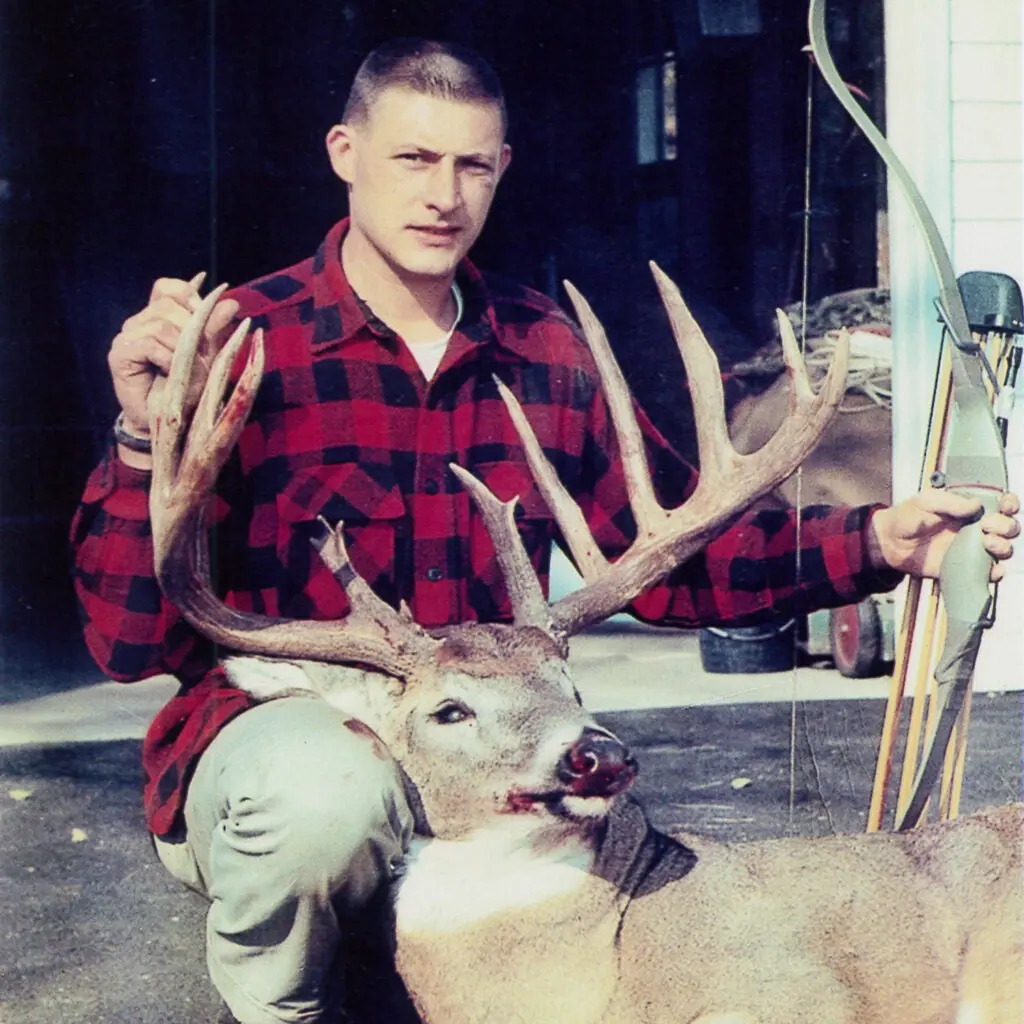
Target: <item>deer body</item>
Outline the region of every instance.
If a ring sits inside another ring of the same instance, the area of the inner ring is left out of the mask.
[[[637,529],[637,542],[611,565],[597,548],[580,508],[559,480],[514,396],[499,384],[540,490],[584,578],[586,587],[549,606],[514,523],[514,501],[502,502],[460,466],[450,467],[471,495],[496,549],[514,614],[514,624],[464,624],[429,633],[376,595],[354,570],[345,550],[343,524],[325,524],[320,554],[347,595],[351,610],[340,622],[272,619],[225,606],[211,587],[204,513],[209,492],[246,419],[262,375],[259,331],[231,397],[217,410],[248,326],[244,323],[216,360],[198,400],[194,353],[218,292],[205,299],[179,341],[167,386],[151,416],[155,462],[150,507],[157,575],[167,596],[206,638],[244,656],[225,662],[232,681],[262,699],[308,691],[348,713],[347,729],[402,766],[424,841],[415,846],[396,894],[397,965],[423,1018],[431,1024],[1019,1024],[1024,921],[1020,859],[1022,809],[1013,806],[910,835],[783,840],[735,846],[676,840],[654,831],[626,794],[637,768],[626,748],[583,709],[567,667],[568,637],[616,612],[703,547],[745,508],[791,473],[824,432],[845,389],[845,343],[818,394],[810,387],[789,322],[779,318],[792,388],[790,411],[776,435],[755,453],[740,456],[727,438],[718,363],[671,281],[655,272],[690,377],[701,463],[700,483],[682,507],[666,511],[656,502],[634,410],[602,329],[581,297],[570,289],[604,385]]]
[[[613,867],[596,851],[595,866],[572,888],[534,903],[483,910],[478,920],[447,924],[444,917],[406,919],[402,888],[397,895],[398,966],[425,1021],[455,1024],[519,1021],[535,1024],[675,1024],[700,1021],[747,1021],[759,1024],[850,1024],[1020,1021],[1024,938],[1024,898],[1020,874],[1022,808],[1005,808],[911,834],[780,840],[736,845],[699,843],[695,860],[686,846],[651,832],[636,807],[612,815],[608,839],[626,859]],[[414,862],[408,873],[416,885],[438,887],[448,902],[462,899],[452,879]],[[628,896],[628,877],[657,850],[638,894]],[[503,885],[502,863],[480,862],[497,889]]]
[[[423,838],[416,839],[394,893],[397,967],[426,1024],[653,1024],[749,1022],[753,1024],[964,1024],[1018,1024],[1024,1013],[1024,884],[1021,873],[1024,806],[1007,806],[915,832],[728,844],[660,834],[623,790],[634,778],[631,766],[587,790],[563,772],[566,755],[586,736],[608,736],[576,701],[565,661],[551,649],[538,659],[510,626],[473,627],[477,674],[469,673],[459,630],[451,642],[461,651],[457,669],[440,672],[429,692],[407,693],[385,675],[347,667],[287,665],[236,658],[226,663],[233,682],[264,698],[304,689],[368,724],[367,742],[383,742],[408,775],[411,801],[423,811]],[[469,715],[441,725],[426,710],[455,704]]]

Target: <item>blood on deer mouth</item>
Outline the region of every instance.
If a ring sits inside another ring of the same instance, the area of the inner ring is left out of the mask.
[[[544,791],[531,791],[519,788],[508,790],[503,812],[515,814],[545,811],[557,817],[592,817],[606,812],[615,796],[629,788],[635,779],[637,772],[636,763],[631,760],[619,766],[615,771],[600,775],[600,783],[597,785],[594,773],[578,779],[568,786]]]

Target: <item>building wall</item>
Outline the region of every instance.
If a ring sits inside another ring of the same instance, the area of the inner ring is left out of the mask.
[[[998,270],[1024,282],[1024,260],[1022,208],[1024,169],[1022,162],[1022,61],[1022,7],[1019,0],[950,0],[950,95],[952,110],[953,259],[958,273],[970,270]]]
[[[1024,282],[1024,230],[1022,226],[1022,152],[1021,125],[1024,112],[1021,89],[1022,37],[1020,0],[886,0],[887,136],[919,187],[945,239],[958,274],[971,270],[995,270]],[[921,235],[902,196],[890,181],[889,200],[896,407],[894,472],[897,495],[915,489],[930,396],[921,386],[920,366],[935,364],[939,342],[933,308],[936,285]]]
[[[1022,71],[1024,60],[1024,8],[1018,0],[951,0],[951,79],[953,159],[954,263],[958,271],[987,268],[1008,274],[1024,287],[1024,165]],[[977,669],[979,681],[996,683],[1018,663],[1020,614],[1024,603],[1024,561],[1019,550],[1016,559],[1007,564],[1007,575],[1001,585],[996,625],[982,646]],[[1016,410],[1008,431],[1007,460],[1011,489],[1024,494],[1024,380],[1018,381]]]
[[[1024,167],[1022,163],[1022,61],[1022,6],[1019,0],[886,0],[887,135],[919,187],[949,247],[956,272],[986,270],[1006,273],[1024,285]],[[936,364],[940,337],[932,304],[937,288],[920,235],[903,198],[889,183],[890,241],[894,352],[894,491],[898,497],[916,491],[932,385],[920,368]],[[1019,551],[1002,584],[996,625],[983,645],[978,668],[980,680],[995,683],[1016,660],[1015,641],[1024,594],[1024,559]],[[1024,379],[1018,382],[1017,407],[1010,423],[1007,456],[1011,490],[1024,491]]]

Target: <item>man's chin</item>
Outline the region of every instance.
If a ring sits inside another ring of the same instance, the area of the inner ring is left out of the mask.
[[[403,277],[435,280],[451,277],[468,251],[465,239],[461,238],[456,242],[443,245],[433,245],[413,239],[392,251],[391,256]]]
[[[446,250],[442,252],[411,256],[401,261],[398,266],[401,276],[408,281],[432,281],[451,280],[464,253]]]

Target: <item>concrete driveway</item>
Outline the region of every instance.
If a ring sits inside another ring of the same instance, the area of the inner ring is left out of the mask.
[[[166,679],[124,686],[96,679],[85,669],[57,693],[30,699],[22,688],[4,690],[0,730],[0,1024],[196,1024],[213,1020],[220,1003],[206,977],[203,947],[204,902],[167,877],[148,846],[140,805],[140,739],[151,716],[174,686]],[[587,702],[635,751],[641,763],[640,791],[656,824],[668,830],[686,830],[731,840],[862,830],[868,801],[888,681],[849,681],[828,670],[805,669],[777,676],[710,676],[700,669],[696,635],[619,624],[576,639],[572,658]],[[1020,797],[1021,694],[995,691],[975,697],[963,809],[1011,801]],[[398,1018],[377,1002],[358,1019],[397,1023]]]

